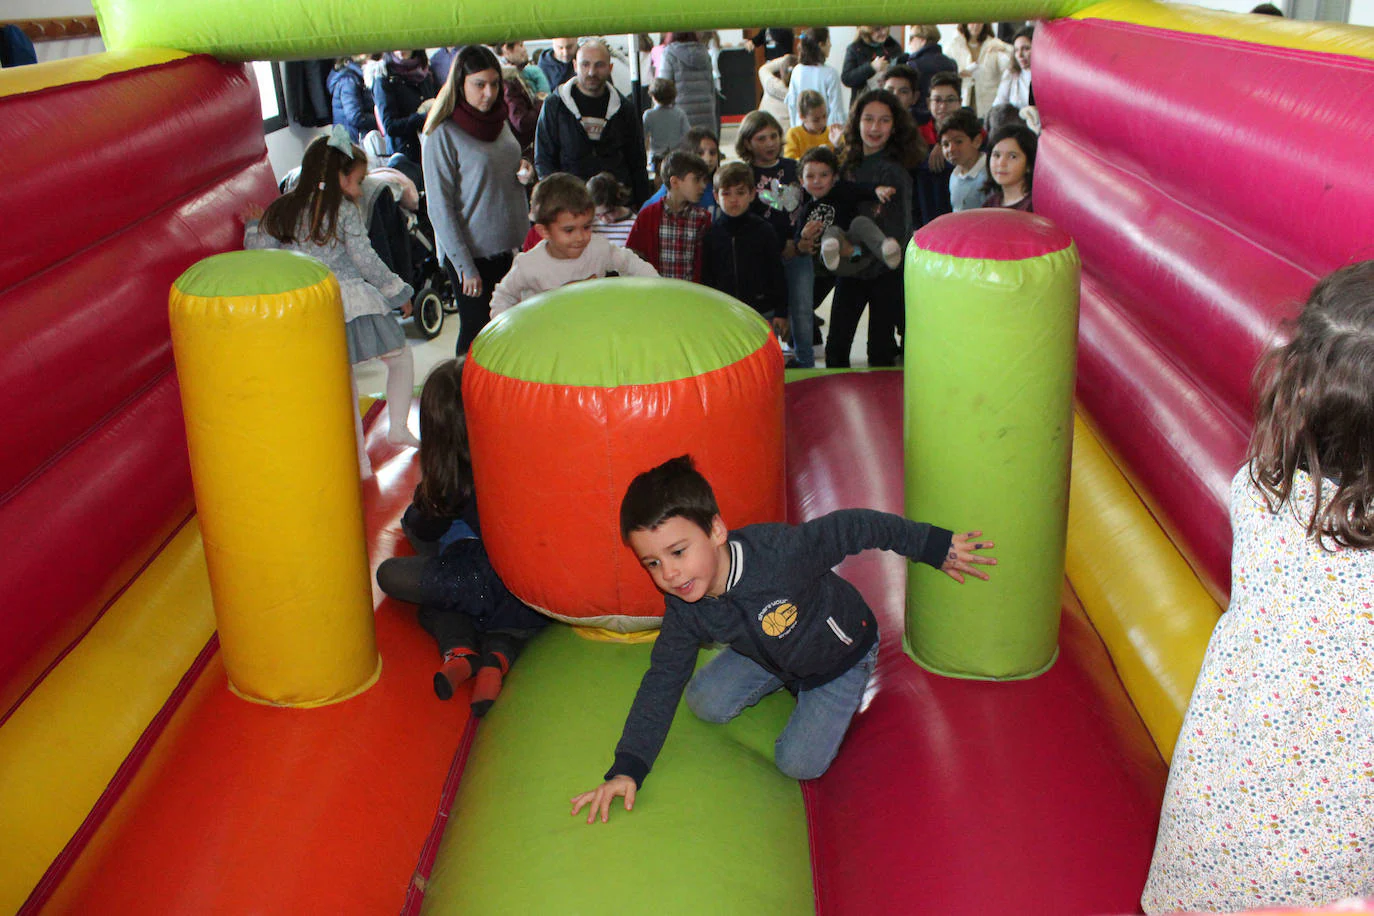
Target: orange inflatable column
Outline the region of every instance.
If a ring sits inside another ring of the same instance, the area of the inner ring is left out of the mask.
[[[621,278],[579,283],[533,299],[499,316],[476,338],[464,372],[464,396],[477,492],[481,494],[484,545],[504,582],[521,600],[562,621],[626,633],[658,627],[664,599],[618,536],[619,502],[634,475],[687,452],[712,484],[728,527],[784,519],[783,360],[776,340],[757,312],[710,288],[678,281]]]

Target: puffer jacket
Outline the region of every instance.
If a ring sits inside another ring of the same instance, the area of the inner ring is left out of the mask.
[[[327,79],[327,86],[331,93],[333,123],[344,125],[353,143],[360,143],[363,136],[377,128],[372,94],[367,90],[362,69],[358,64],[351,62],[344,67],[333,71]]]
[[[691,127],[709,129],[719,135],[719,111],[710,55],[705,45],[700,42],[673,42],[666,47],[658,73],[660,77],[673,80],[677,90],[676,105],[687,114]]]

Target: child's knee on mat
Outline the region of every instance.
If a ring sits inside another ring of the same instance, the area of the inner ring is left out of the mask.
[[[714,694],[709,688],[703,689],[699,684],[698,679],[694,678],[685,690],[685,699],[688,707],[697,718],[712,724],[724,724],[736,717],[739,711],[722,702],[722,698],[718,693]]]
[[[796,742],[786,742],[779,740],[775,745],[775,765],[785,775],[796,780],[805,780],[818,778],[826,772],[834,759],[833,755],[823,758]]]

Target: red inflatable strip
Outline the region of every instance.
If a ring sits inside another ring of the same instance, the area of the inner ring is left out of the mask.
[[[0,291],[24,279],[232,171],[244,168],[265,155],[259,96],[243,65],[222,64],[203,55],[82,82],[0,99],[0,148],[6,149],[7,180],[0,191],[0,206],[10,225],[24,228],[7,234],[0,253]],[[67,204],[80,201],[79,216]]]
[[[1239,424],[1244,425],[1252,414],[1251,378],[1258,358],[1278,336],[1282,320],[1294,317],[1318,278],[1168,196],[1149,183],[1104,161],[1081,136],[1059,129],[1041,136],[1035,176],[1036,209],[1072,231],[1087,269],[1107,287],[1144,336],[1172,359]]]
[[[1142,337],[1123,315],[1122,307],[1089,276],[1085,276],[1080,313],[1077,396],[1083,409],[1146,504],[1219,602],[1225,604],[1229,589],[1231,539],[1228,508],[1230,481],[1243,462],[1248,432],[1193,387],[1191,381]]]
[[[145,730],[77,831],[46,871],[19,911],[17,916],[35,916],[40,912],[124,791],[165,729],[168,722],[217,651],[220,643],[216,634],[209,641],[177,684],[172,693]]]
[[[1149,179],[1175,200],[1184,201],[1318,277],[1356,258],[1374,256],[1374,182],[1369,181],[1368,150],[1374,146],[1374,60],[1291,51],[1101,20],[1056,20],[1037,33],[1036,92],[1044,122],[1052,131],[1065,127],[1090,140],[1100,158]]]
[[[7,709],[91,621],[191,510],[192,492],[179,393],[174,375],[167,371],[115,417],[111,418],[0,506],[0,528],[22,538],[22,549],[7,552],[0,568],[0,668],[0,709]]]
[[[1104,648],[1080,612],[1065,611],[1059,660],[1047,674],[1027,682],[997,683],[940,678],[916,666],[901,651],[906,562],[892,554],[869,552],[843,562],[839,572],[858,587],[879,616],[882,637],[879,664],[866,701],[828,774],[803,786],[809,818],[818,916],[864,913],[937,913],[948,916],[1035,912],[1066,914],[1135,912],[1152,850],[1167,769],[1116,677]],[[902,512],[901,375],[869,373],[822,377],[788,384],[789,517],[796,522],[852,505]]]
[[[8,492],[107,417],[171,364],[167,300],[170,284],[189,266],[206,256],[242,246],[242,224],[237,214],[246,200],[268,201],[276,193],[269,167],[264,159],[219,178],[190,195],[7,291],[0,306],[0,341],[10,342],[0,366],[0,388],[10,393],[10,446],[0,454],[0,495]]]

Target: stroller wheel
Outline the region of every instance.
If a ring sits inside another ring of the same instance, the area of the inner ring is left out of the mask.
[[[414,298],[414,311],[415,325],[425,339],[429,340],[438,336],[442,330],[445,314],[441,297],[430,285],[426,284]]]

